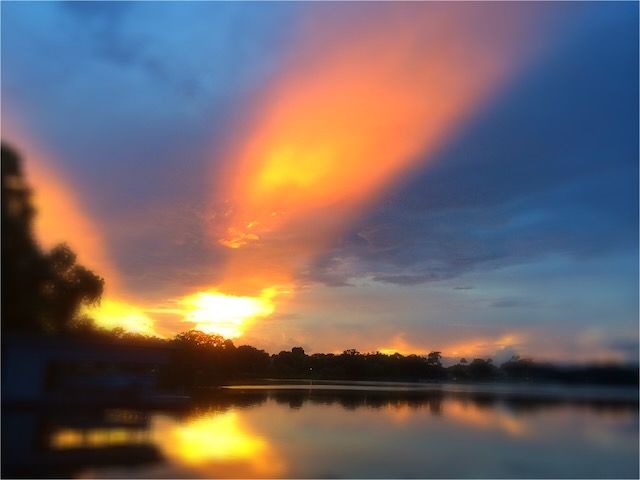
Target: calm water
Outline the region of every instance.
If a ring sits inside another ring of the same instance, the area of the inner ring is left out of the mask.
[[[186,409],[145,411],[131,409],[24,411],[3,412],[3,476],[73,476],[89,478],[230,477],[313,477],[330,478],[491,477],[555,477],[638,478],[638,408],[636,392],[626,392],[626,398],[610,391],[546,389],[512,391],[503,387],[476,389],[468,387],[429,389],[359,386],[357,390],[343,387],[281,387],[240,388],[211,393]]]

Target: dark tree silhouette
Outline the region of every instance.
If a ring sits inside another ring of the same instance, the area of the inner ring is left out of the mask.
[[[31,191],[25,181],[19,156],[15,151],[3,143],[1,150],[2,212],[2,330],[6,332],[14,331],[59,333],[70,329],[77,318],[82,305],[99,302],[103,289],[104,280],[76,262],[76,256],[66,244],[59,245],[48,252],[43,252],[35,240],[33,232],[33,220],[36,213],[31,201]]]
[[[222,336],[215,334],[208,334],[201,331],[192,329],[188,331],[177,334],[174,339],[176,345],[188,348],[230,348],[228,349],[234,348],[233,342],[230,340],[225,340]]]
[[[440,351],[436,351],[434,352],[430,352],[427,356],[427,364],[431,366],[440,367],[442,366],[441,361],[442,356]]]
[[[497,372],[496,367],[492,365],[492,360],[490,359],[484,360],[486,359],[475,358],[468,366],[468,371],[471,378],[482,380],[486,380],[496,376]]]

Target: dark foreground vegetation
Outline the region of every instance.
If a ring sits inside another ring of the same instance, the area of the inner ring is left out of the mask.
[[[476,358],[469,361],[462,359],[453,366],[443,367],[441,352],[432,352],[425,356],[358,352],[352,349],[339,354],[307,354],[300,346],[272,355],[249,345],[235,346],[231,340],[193,330],[179,334],[172,339],[163,339],[132,334],[119,330],[108,331],[97,328],[90,320],[80,315],[82,305],[98,302],[101,296],[104,282],[99,276],[77,263],[75,255],[65,244],[46,252],[42,250],[33,237],[32,222],[35,213],[31,201],[31,193],[24,180],[18,155],[3,145],[2,150],[2,333],[9,336],[55,336],[95,342],[160,347],[168,349],[170,359],[158,372],[161,385],[168,389],[205,387],[224,383],[268,378],[297,379],[426,381],[446,381],[467,382],[490,381],[544,382],[638,385],[638,367],[617,365],[558,366],[515,357],[498,367],[489,359]]]

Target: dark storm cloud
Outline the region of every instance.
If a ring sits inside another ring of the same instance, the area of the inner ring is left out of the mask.
[[[358,266],[351,274],[366,275],[381,282],[410,285],[452,278],[472,270],[490,269],[517,263],[527,263],[543,255],[558,254],[576,258],[611,254],[622,250],[636,256],[638,224],[638,116],[638,52],[637,9],[632,5],[619,5],[615,8],[595,8],[585,27],[570,33],[559,47],[515,81],[509,90],[477,116],[422,172],[389,193],[326,258],[319,259],[309,276],[323,282],[329,276],[333,285],[348,283],[350,272],[339,278],[331,258],[349,258]]]

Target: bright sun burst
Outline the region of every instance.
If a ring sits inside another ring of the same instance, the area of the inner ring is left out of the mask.
[[[270,315],[274,310],[273,299],[276,293],[274,288],[263,289],[260,295],[256,297],[228,295],[215,290],[195,293],[182,299],[179,303],[184,312],[184,321],[196,323],[195,328],[206,333],[217,334],[229,339],[236,338],[242,335],[245,329],[254,319]]]
[[[124,301],[117,300],[109,298],[105,298],[97,305],[85,308],[84,313],[95,320],[96,323],[102,327],[110,329],[118,327],[125,329],[126,331],[145,335],[157,335],[154,326],[153,320],[144,309]]]

